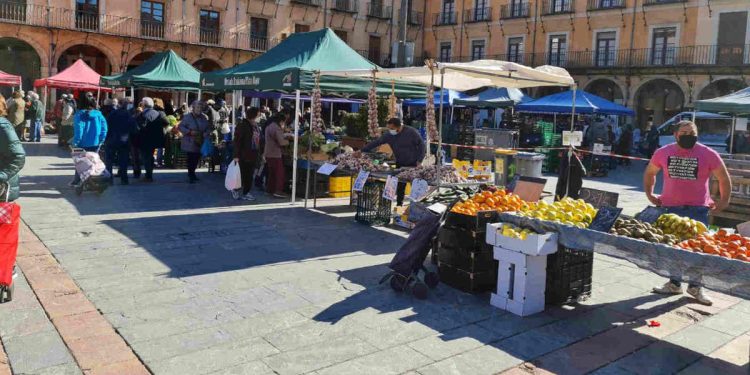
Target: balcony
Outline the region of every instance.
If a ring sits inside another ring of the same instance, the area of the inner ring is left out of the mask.
[[[439,13],[436,13],[434,18],[435,20],[432,26],[440,26],[453,25],[457,24],[457,18],[455,12],[443,12]]]
[[[422,26],[423,22],[423,16],[421,12],[410,10],[408,13],[408,25],[415,26]],[[402,22],[403,17],[400,13],[399,16],[399,22]]]
[[[545,0],[542,4],[542,15],[549,15],[568,14],[574,12],[573,1],[575,0]]]
[[[623,9],[626,7],[625,0],[588,0],[587,10],[592,11],[602,10],[617,9]]]
[[[666,4],[678,4],[685,3],[688,1],[686,0],[644,0],[643,2],[643,6],[661,5]]]
[[[201,29],[197,27],[149,20],[142,20],[137,18],[79,12],[70,9],[49,7],[31,4],[18,4],[0,0],[0,23],[9,23],[30,26],[56,29],[89,32],[107,35],[201,45],[252,51],[264,51],[271,47],[272,43],[265,37],[254,37],[248,33],[223,31],[214,29]]]
[[[358,3],[356,0],[333,0],[331,9],[335,11],[339,11],[340,12],[356,14],[359,10]]]
[[[322,7],[323,3],[323,0],[290,0],[291,3],[296,4],[315,7]]]
[[[384,6],[382,2],[369,2],[368,7],[367,16],[371,18],[384,19],[391,19],[392,15],[392,7],[388,6]]]
[[[483,8],[476,8],[464,11],[464,17],[463,19],[465,23],[469,23],[488,22],[492,21],[492,8],[488,7]]]
[[[517,2],[506,5],[502,5],[500,9],[500,19],[515,19],[530,18],[530,8],[528,2]]]

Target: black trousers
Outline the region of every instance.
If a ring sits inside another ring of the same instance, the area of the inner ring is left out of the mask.
[[[141,148],[140,151],[141,163],[142,161],[145,171],[145,178],[152,178],[155,162],[154,156],[155,148]]]
[[[251,191],[253,182],[253,177],[255,168],[255,164],[253,161],[249,161],[239,160],[239,166],[241,174],[242,187],[243,195],[247,194]]]
[[[133,178],[140,178],[141,172],[141,153],[140,149],[136,146],[131,144],[130,149],[130,155],[132,163],[133,173]]]
[[[113,167],[117,162],[118,168],[118,174],[122,181],[128,181],[127,171],[129,162],[129,147],[126,143],[125,145],[114,145],[106,147],[106,166],[110,174],[114,176],[113,171]]]
[[[196,170],[200,160],[201,156],[201,152],[187,152],[187,161],[188,175],[191,180],[196,180],[197,178],[196,174]]]

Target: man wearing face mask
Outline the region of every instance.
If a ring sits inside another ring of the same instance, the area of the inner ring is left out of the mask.
[[[397,168],[410,167],[416,167],[420,165],[425,156],[426,152],[425,142],[414,128],[402,125],[400,119],[396,118],[391,118],[387,123],[388,133],[384,134],[378,139],[367,144],[361,151],[368,152],[384,144],[388,144],[391,148],[394,154]],[[397,192],[397,205],[402,206],[405,193],[406,181],[399,182]]]
[[[677,142],[658,149],[653,155],[644,175],[644,187],[647,197],[651,203],[663,209],[664,213],[673,213],[680,216],[688,217],[707,224],[709,212],[718,212],[724,210],[729,204],[731,188],[731,181],[723,161],[717,152],[706,146],[697,142],[698,128],[692,121],[681,121],[676,126],[674,135]],[[679,279],[673,278],[661,287],[654,288],[654,293],[665,294],[681,294],[682,290]],[[713,301],[705,295],[700,285],[692,283],[687,287],[687,292],[702,304],[711,305]],[[720,199],[717,203],[712,200],[709,190],[709,180],[712,175],[719,181]],[[663,187],[661,195],[655,195],[653,191],[657,173],[663,170]]]

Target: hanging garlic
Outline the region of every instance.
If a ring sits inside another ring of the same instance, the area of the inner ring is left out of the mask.
[[[378,112],[377,93],[375,72],[373,70],[372,81],[372,85],[369,91],[368,96],[368,128],[369,134],[371,138],[378,138],[380,135],[380,128],[378,122]]]
[[[322,96],[320,88],[320,73],[316,71],[315,80],[315,85],[312,94],[311,103],[312,107],[311,130],[312,134],[321,134],[324,128],[324,123],[322,117]]]
[[[389,97],[389,112],[388,117],[389,119],[398,117],[397,101],[397,97],[395,95],[395,82],[392,82],[391,90],[391,94]]]
[[[439,134],[436,124],[435,117],[434,90],[433,86],[431,85],[427,88],[426,109],[426,122],[429,140],[435,142],[438,140]]]

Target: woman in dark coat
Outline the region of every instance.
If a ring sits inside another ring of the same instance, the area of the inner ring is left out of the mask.
[[[237,199],[241,199],[251,201],[256,200],[250,193],[253,181],[254,171],[258,163],[260,153],[261,141],[261,130],[257,122],[257,118],[259,114],[259,108],[252,107],[247,109],[245,118],[237,126],[235,130],[233,142],[233,151],[234,161],[238,162],[240,168],[242,183],[242,196]]]
[[[168,124],[168,121],[164,112],[155,108],[153,99],[146,97],[141,103],[145,109],[140,113],[136,119],[138,131],[137,138],[141,159],[145,169],[145,182],[153,182],[154,156],[155,149],[163,148],[165,143],[165,131]]]
[[[25,152],[13,126],[6,118],[7,113],[0,111],[0,194],[1,192],[0,201],[5,201],[8,186],[10,190],[8,201],[13,201],[17,199],[19,195],[19,172],[24,167],[25,161]]]

